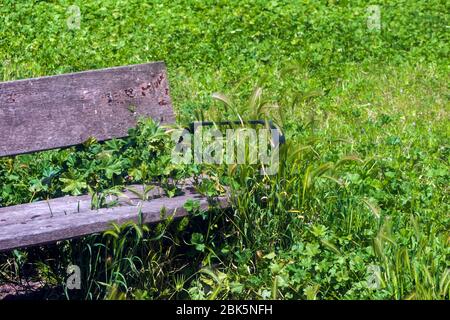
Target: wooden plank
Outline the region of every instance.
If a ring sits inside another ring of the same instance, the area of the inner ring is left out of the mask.
[[[150,117],[164,124],[175,122],[169,91],[166,69],[163,62],[152,63],[90,71],[0,83],[0,157],[70,146],[82,143],[90,137],[94,137],[99,141],[127,136],[128,129],[134,127],[139,116]]]
[[[188,199],[198,200],[203,211],[210,207],[207,198],[196,193],[191,186],[187,185],[183,189],[184,194],[173,198],[168,198],[164,196],[158,196],[160,190],[154,191],[152,195],[153,199],[144,202],[131,192],[124,192],[125,196],[119,199],[119,204],[111,208],[104,208],[97,210],[91,210],[91,196],[71,196],[15,206],[0,208],[0,251],[4,251],[27,246],[44,244],[104,231],[110,228],[112,222],[120,224],[130,221],[138,221],[141,211],[144,223],[154,223],[166,218],[161,216],[161,209],[165,207],[166,217],[173,215],[178,218],[188,214],[183,207]],[[228,198],[224,196],[217,199],[217,205],[223,208],[228,206]]]

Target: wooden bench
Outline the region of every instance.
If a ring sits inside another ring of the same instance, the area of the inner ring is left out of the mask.
[[[105,69],[0,83],[0,157],[10,156],[78,145],[93,137],[99,141],[126,137],[129,129],[135,126],[138,117],[150,117],[162,124],[171,124],[175,122],[175,116],[172,108],[165,64],[161,62]],[[32,203],[0,208],[0,251],[34,245],[39,245],[82,236],[107,230],[113,222],[119,224],[132,220],[137,222],[140,215],[144,223],[153,223],[161,220],[161,210],[165,208],[166,215],[183,216],[187,214],[183,206],[188,199],[198,199],[203,210],[209,207],[208,199],[196,193],[188,182],[182,189],[182,195],[173,198],[161,197],[146,201],[139,200],[133,193],[125,192],[125,198],[120,200],[116,207],[91,210],[91,197],[87,195],[81,196],[70,196]],[[220,197],[217,202],[222,206],[227,206],[227,197]]]

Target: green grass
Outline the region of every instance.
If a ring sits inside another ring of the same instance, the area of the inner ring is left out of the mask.
[[[283,148],[279,175],[261,178],[254,167],[170,166],[168,139],[151,123],[143,123],[127,142],[133,146],[123,153],[126,141],[86,145],[73,154],[70,150],[0,160],[0,205],[9,205],[63,195],[91,192],[102,206],[103,194],[130,181],[166,183],[166,190],[172,190],[166,179],[208,172],[214,180],[200,187],[206,192],[214,192],[222,184],[232,185],[234,204],[231,210],[200,213],[191,202],[192,218],[150,226],[119,227],[104,235],[63,242],[44,248],[16,251],[1,255],[0,280],[13,281],[23,278],[42,279],[50,285],[64,285],[67,265],[74,262],[82,267],[83,285],[81,292],[66,291],[68,298],[125,298],[134,299],[178,298],[209,299],[228,298],[325,299],[450,299],[449,252],[449,181],[448,24],[448,6],[445,1],[380,1],[381,31],[367,30],[366,1],[126,1],[74,1],[81,7],[81,29],[68,30],[66,23],[70,1],[3,1],[0,5],[0,79],[8,80],[159,60],[166,60],[174,105],[180,125],[196,119],[220,120],[255,117],[247,102],[255,86],[263,87],[262,100],[279,107],[266,108],[264,117],[274,119],[283,129],[288,142]],[[211,97],[213,92],[223,92],[233,99],[236,113]]]

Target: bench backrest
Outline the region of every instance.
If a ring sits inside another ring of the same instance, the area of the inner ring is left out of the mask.
[[[117,138],[126,137],[129,129],[135,126],[139,116],[150,117],[163,124],[174,123],[175,119],[170,97],[166,70],[164,62],[151,63],[105,69],[0,83],[0,157],[46,150],[76,145],[84,142],[91,136],[101,141]]]

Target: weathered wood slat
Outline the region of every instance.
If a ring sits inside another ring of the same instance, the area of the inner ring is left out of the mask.
[[[31,79],[0,83],[0,157],[70,146],[82,143],[90,137],[94,137],[99,141],[127,136],[129,129],[135,127],[138,116],[150,117],[163,124],[174,123],[175,119],[169,94],[167,77],[164,62],[152,63]],[[116,206],[91,211],[91,197],[86,195],[77,197],[66,197],[9,207],[0,208],[0,251],[35,245],[39,245],[105,231],[111,227],[111,223],[122,224],[129,221],[138,221],[141,213],[144,223],[154,223],[162,220],[161,211],[165,207],[166,217],[173,215],[178,218],[187,214],[183,206],[188,199],[199,200],[202,210],[211,207],[207,199],[195,193],[190,183],[183,186],[184,194],[174,198],[161,197],[161,190],[154,189],[151,200],[141,201],[132,192],[125,192]],[[220,207],[228,207],[228,197],[217,198]]]
[[[171,103],[165,66],[163,62],[152,63],[113,68],[0,83],[0,157],[70,146],[82,143],[90,137],[94,137],[99,141],[127,136],[128,129],[134,127],[139,116],[150,117],[162,123],[173,123],[175,119]]]
[[[195,193],[191,186],[185,186],[183,190],[184,194],[173,198],[168,198],[164,196],[158,197],[159,190],[152,193],[154,198],[148,201],[142,201],[135,195],[129,192],[124,192],[125,196],[119,199],[119,204],[111,208],[104,208],[96,210],[91,210],[91,196],[72,196],[9,207],[0,208],[0,251],[4,251],[27,246],[44,244],[105,231],[110,228],[112,222],[120,224],[130,221],[137,222],[142,211],[143,223],[154,223],[162,220],[161,213],[163,207],[166,211],[166,217],[173,215],[178,218],[188,214],[183,207],[187,200],[191,199],[200,201],[201,209],[205,210],[210,207],[207,198]],[[224,196],[217,199],[218,204],[221,208],[228,206],[228,198]]]

